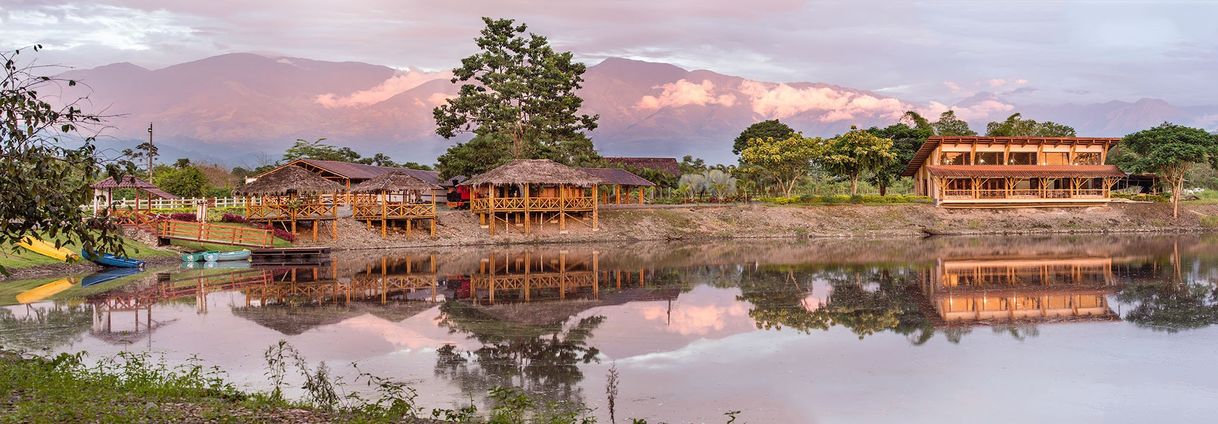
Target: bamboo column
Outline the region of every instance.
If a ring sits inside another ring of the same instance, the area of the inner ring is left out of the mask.
[[[564,184],[560,184],[559,187],[559,222],[560,232],[566,232],[566,214],[565,201],[567,188]]]
[[[592,212],[592,225],[593,231],[598,231],[599,227],[598,207],[599,205],[598,190],[598,186],[594,184],[592,187],[593,209]]]
[[[491,236],[495,236],[495,217],[494,213],[495,193],[495,186],[488,183],[489,191],[490,189],[487,213],[489,230]]]
[[[380,202],[382,206],[381,225],[381,234],[383,239],[387,237],[387,212],[388,196],[381,195],[380,198]]]
[[[523,184],[524,202],[524,227],[526,235],[530,233],[531,229],[531,218],[530,213],[531,209],[530,200],[530,184],[525,183],[527,184]]]

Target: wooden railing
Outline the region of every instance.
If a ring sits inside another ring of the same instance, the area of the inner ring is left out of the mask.
[[[1067,189],[977,189],[942,189],[943,197],[947,199],[991,199],[1024,198],[1062,199],[1077,198],[1083,198],[1104,197],[1105,193],[1104,189],[1076,189],[1072,190]]]
[[[596,203],[594,198],[586,197],[559,198],[554,197],[527,198],[527,210],[542,212],[555,212],[563,210],[574,212],[591,211]],[[470,209],[474,212],[487,212],[493,202],[493,209],[497,212],[521,212],[526,210],[526,198],[477,198],[470,201]]]
[[[379,219],[385,218],[390,219],[415,218],[433,218],[437,215],[434,205],[429,203],[390,203],[386,204],[376,203],[355,203],[353,206],[353,217],[358,220]]]
[[[169,220],[160,221],[159,236],[165,238],[212,243],[257,247],[273,247],[273,234],[271,230],[253,228],[244,226]]]
[[[179,198],[173,199],[149,198],[134,199],[115,199],[111,202],[111,206],[116,209],[140,209],[144,210],[151,209],[155,210],[184,209],[193,208],[200,203],[205,203],[214,208],[241,207],[245,205],[245,199],[241,197],[219,197],[215,198]],[[81,210],[91,210],[93,205],[83,205]],[[101,204],[98,208],[105,208],[107,205]]]
[[[247,220],[262,220],[307,219],[334,217],[336,210],[336,204],[315,203],[303,204],[277,203],[268,202],[259,204],[250,203],[247,207]]]

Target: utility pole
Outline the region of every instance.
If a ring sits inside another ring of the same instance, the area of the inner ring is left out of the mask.
[[[151,121],[147,130],[148,134],[148,147],[147,151],[148,167],[148,178],[151,182],[153,175],[153,164],[155,148],[153,144],[153,125]]]

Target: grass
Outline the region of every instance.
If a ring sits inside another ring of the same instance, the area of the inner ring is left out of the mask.
[[[930,197],[898,194],[891,194],[882,196],[877,194],[853,195],[807,195],[783,197],[761,198],[761,202],[783,205],[797,204],[802,205],[821,205],[854,204],[880,205],[887,204],[922,204],[931,202]]]
[[[53,264],[58,264],[62,262],[13,245],[0,245],[0,265],[7,269],[13,270]],[[144,244],[132,239],[123,238],[123,247],[128,256],[135,259],[149,259],[177,255],[173,252],[150,248]],[[64,244],[64,247],[75,252],[80,252],[80,246],[75,243]]]

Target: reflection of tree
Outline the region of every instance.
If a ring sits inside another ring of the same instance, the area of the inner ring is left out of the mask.
[[[599,350],[586,344],[593,331],[604,322],[605,316],[593,316],[582,318],[565,330],[560,323],[552,325],[533,325],[521,324],[490,316],[475,306],[459,302],[445,302],[441,307],[441,324],[454,333],[461,331],[484,345],[473,351],[463,353],[450,344],[439,349],[435,373],[456,382],[465,394],[484,393],[491,388],[503,386],[518,387],[531,395],[574,405],[582,405],[582,397],[578,385],[584,377],[578,365],[598,361]],[[529,308],[536,308],[542,304],[532,304]]]
[[[1125,286],[1116,296],[1119,301],[1135,305],[1122,318],[1139,326],[1170,332],[1176,332],[1181,330],[1201,328],[1218,323],[1218,291],[1212,282],[1189,278],[1182,282],[1170,283],[1135,281]]]
[[[741,277],[740,286],[742,293],[738,299],[753,304],[749,314],[759,328],[768,329],[791,328],[807,334],[814,330],[825,330],[832,326],[841,326],[849,329],[861,338],[882,331],[891,331],[908,336],[913,344],[922,344],[934,335],[933,323],[923,314],[919,304],[920,297],[904,272],[884,269],[871,269],[855,270],[839,268],[831,270],[797,275],[795,271],[760,270],[747,272]],[[800,283],[801,280],[821,279],[829,283],[832,291],[825,305],[805,305],[806,298],[811,292],[811,284]]]
[[[92,323],[92,311],[88,305],[71,306],[55,304],[47,307],[26,306],[26,314],[18,314],[7,308],[0,308],[0,339],[6,348],[16,348],[20,350],[49,350],[75,342],[89,329]]]

